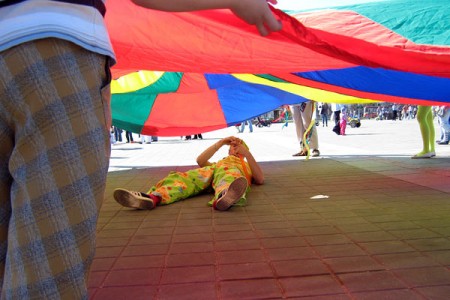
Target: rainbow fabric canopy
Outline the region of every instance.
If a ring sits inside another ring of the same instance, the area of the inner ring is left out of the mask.
[[[450,7],[447,0],[419,1],[410,0],[388,1],[367,1],[363,4],[316,11],[285,13],[276,9],[272,9],[283,25],[283,30],[262,38],[255,28],[243,22],[227,10],[219,10],[188,13],[168,13],[144,9],[124,0],[108,1],[106,21],[117,57],[117,64],[113,67],[112,98],[113,122],[118,127],[139,133],[158,136],[174,136],[194,134],[227,127],[274,109],[284,104],[293,104],[311,100],[336,103],[365,103],[373,101],[431,105],[450,102]]]

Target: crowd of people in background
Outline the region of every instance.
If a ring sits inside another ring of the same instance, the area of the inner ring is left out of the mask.
[[[135,140],[134,133],[130,131],[125,130],[125,139],[123,139],[123,134],[124,130],[115,126],[111,126],[110,131],[110,140],[111,144],[123,143],[126,138],[126,143],[150,144],[153,142],[159,141],[157,136],[150,136],[141,134],[137,134],[138,136],[138,140]]]
[[[316,132],[315,126],[328,127],[328,121],[335,122],[331,130],[338,135],[346,135],[346,129],[348,124],[354,119],[373,119],[381,121],[384,120],[410,120],[417,119],[418,106],[412,105],[405,105],[394,103],[384,103],[376,105],[347,105],[336,103],[315,102],[315,117],[313,110],[308,117],[304,117],[308,122],[303,122],[303,115],[297,112],[299,105],[290,106],[284,105],[268,114],[249,119],[235,125],[237,129],[238,133],[243,133],[248,124],[249,133],[253,133],[253,125],[256,127],[267,127],[274,123],[283,123],[281,129],[287,127],[290,122],[294,123],[297,133],[297,138],[301,146],[300,152],[295,156],[305,156],[309,153],[303,148],[303,134],[312,121],[311,132]],[[437,119],[439,127],[439,136],[435,142],[440,145],[449,144],[450,138],[450,108],[446,106],[433,106],[431,110],[433,120]],[[126,143],[133,143],[148,144],[158,141],[158,137],[154,136],[147,136],[125,130]],[[112,125],[111,130],[111,144],[123,143],[124,139],[122,137],[124,130]],[[314,133],[312,153],[314,157],[319,155],[317,137],[317,133]],[[183,136],[180,139],[189,140],[203,139],[202,133],[193,135]],[[133,134],[138,135],[138,140],[133,139]],[[310,140],[312,135],[307,136]]]

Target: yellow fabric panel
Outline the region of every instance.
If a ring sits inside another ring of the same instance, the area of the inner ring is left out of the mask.
[[[301,96],[305,98],[319,102],[336,103],[348,104],[363,103],[377,103],[381,101],[379,101],[368,99],[351,96],[323,90],[299,85],[290,83],[282,82],[275,82],[250,74],[231,74],[235,77],[243,81],[251,83],[259,84],[275,88],[297,95]]]
[[[165,72],[157,71],[138,71],[125,75],[121,77],[116,80],[112,80],[111,85],[111,92],[114,94],[133,92],[151,85],[155,83]]]

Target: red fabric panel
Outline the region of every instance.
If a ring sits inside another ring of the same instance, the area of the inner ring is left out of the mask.
[[[215,130],[227,127],[227,123],[223,114],[221,105],[216,92],[208,89],[206,81],[202,75],[198,74],[184,74],[177,92],[168,94],[159,94],[156,99],[151,112],[142,130],[142,134],[158,136],[176,136],[183,132],[183,135],[196,134]],[[170,100],[170,105],[167,104]]]
[[[113,69],[113,73],[123,69],[208,73],[269,73],[273,71],[283,71],[287,72],[348,67],[353,65],[338,59],[328,58],[312,49],[300,46],[292,42],[280,33],[274,33],[267,37],[261,37],[253,26],[247,24],[239,19],[227,10],[206,11],[191,13],[169,13],[145,9],[137,6],[127,1],[107,1],[108,10],[106,20],[111,39],[117,58],[117,64]],[[113,78],[117,78],[116,72]]]
[[[117,65],[113,68],[114,78],[121,69],[132,70],[150,70],[207,73],[287,73],[342,68],[360,65],[398,70],[437,76],[450,77],[450,47],[444,47],[417,45],[397,37],[393,37],[385,28],[361,16],[331,11],[327,19],[336,20],[343,19],[339,24],[316,21],[316,16],[310,15],[303,20],[304,26],[296,19],[276,9],[274,11],[283,23],[283,30],[266,37],[259,36],[254,27],[246,24],[227,10],[219,10],[188,13],[168,13],[151,10],[136,6],[130,1],[108,1],[106,20],[118,61]],[[308,22],[312,23],[314,27],[308,27]]]

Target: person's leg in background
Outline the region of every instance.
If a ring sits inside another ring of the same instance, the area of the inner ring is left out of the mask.
[[[339,110],[340,111],[335,111],[333,112],[334,116],[335,126],[338,125],[339,125],[340,121],[340,115],[341,111]]]
[[[345,135],[346,128],[347,122],[345,119],[342,119],[340,125],[340,131],[341,135]]]
[[[43,39],[17,46],[0,53],[0,137],[2,145],[0,149],[0,223],[1,298],[32,299],[87,299],[87,278],[95,250],[95,237],[98,214],[104,195],[110,152],[109,129],[111,125],[109,84],[110,78],[106,58],[83,49],[71,43],[55,39]]]
[[[114,127],[114,131],[115,137],[117,142],[122,142],[122,130],[116,127]]]
[[[132,132],[128,131],[126,131],[126,135],[127,143],[133,143],[134,141],[133,137]]]
[[[293,105],[295,106],[291,106],[292,117],[296,131],[297,138],[300,148],[299,152],[293,155],[294,156],[304,156],[306,155],[303,150],[302,143],[303,135],[305,131],[304,125],[302,118],[301,109],[299,105]]]
[[[239,132],[242,133],[244,132],[246,121],[243,121],[241,124],[241,126]]]
[[[447,107],[444,112],[442,116],[439,117],[440,122],[441,134],[441,138],[438,143],[439,145],[449,144],[450,138],[449,133],[450,135],[450,108],[448,107]]]
[[[311,122],[314,122],[313,118],[314,114],[314,106],[315,106],[313,101],[307,101],[304,109],[301,113],[302,117],[301,117],[303,124],[303,132],[304,132],[308,129],[311,124]],[[309,146],[310,152],[313,156],[318,156],[320,155],[318,142],[318,138],[317,129],[315,125],[316,124],[313,124],[306,138]],[[307,152],[304,146],[303,148],[305,152]],[[301,138],[303,139],[303,134]]]
[[[251,133],[253,132],[253,128],[252,121],[251,119],[249,120],[248,121],[249,129]]]
[[[423,148],[421,152],[420,152],[411,158],[430,158],[435,156],[435,145],[434,147],[435,131],[433,121],[432,106],[424,106],[418,105],[417,119],[419,123],[420,130],[423,143]]]

